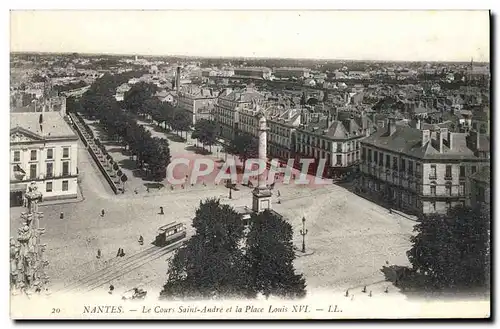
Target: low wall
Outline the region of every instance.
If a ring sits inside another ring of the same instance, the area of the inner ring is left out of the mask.
[[[79,115],[75,115],[71,112],[71,117],[73,121],[73,124],[78,134],[92,157],[103,175],[106,180],[115,194],[118,194],[118,188],[101,162],[90,145],[81,131],[78,122],[81,126],[86,124],[81,119]]]

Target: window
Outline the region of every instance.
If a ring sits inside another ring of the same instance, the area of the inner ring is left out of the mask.
[[[53,183],[51,182],[46,182],[46,192],[52,192],[53,187]]]
[[[364,146],[362,149],[362,160],[364,161],[366,158],[366,149]]]
[[[36,161],[37,159],[37,151],[35,150],[31,150],[30,160],[32,161]]]
[[[37,165],[35,164],[31,164],[30,167],[30,179],[36,179],[37,177]]]
[[[19,162],[20,160],[20,151],[14,151],[14,160],[12,161],[16,162]]]
[[[398,161],[396,157],[393,157],[393,170],[398,170]]]
[[[378,163],[378,152],[376,151],[374,151],[374,162],[375,164]]]
[[[459,194],[460,196],[464,196],[465,194],[465,182],[461,182],[459,188]]]
[[[62,191],[68,191],[68,185],[69,187],[68,183],[68,182],[69,181],[65,180],[63,181],[62,182]]]
[[[430,188],[430,192],[431,196],[436,196],[436,184],[435,182],[431,182]]]
[[[341,143],[337,143],[337,152],[342,152],[342,144]]]
[[[382,167],[383,165],[383,154],[384,153],[380,152],[379,159],[379,166]]]
[[[400,168],[401,172],[406,172],[406,161],[405,159],[401,159],[401,166]]]
[[[477,169],[476,166],[471,166],[471,171],[473,175],[475,173]]]
[[[446,206],[447,210],[450,210],[452,208],[452,204],[451,201],[447,200],[446,202]]]
[[[54,163],[50,162],[46,164],[46,177],[49,178],[53,177],[53,164]]]
[[[452,194],[452,186],[451,182],[447,182],[445,186],[446,190],[446,194],[449,196],[453,195]]]
[[[69,156],[69,148],[63,148],[63,158],[68,158]]]
[[[478,187],[477,190],[477,201],[479,202],[483,202],[484,204],[485,200],[485,189],[482,187]]]
[[[336,158],[336,165],[342,165],[342,157],[341,155],[337,155]]]
[[[436,211],[436,202],[432,201],[434,202],[430,202],[430,205],[431,211]]]
[[[408,161],[408,172],[410,176],[413,176],[413,161]]]
[[[419,177],[421,176],[421,164],[417,162],[416,161],[416,165],[415,172],[418,178]]]
[[[53,159],[53,149],[47,149],[47,159]]]
[[[372,150],[368,150],[368,162],[371,163],[372,161]]]
[[[451,178],[452,176],[452,166],[450,165],[446,165],[445,177],[447,178]]]
[[[460,166],[460,176],[458,177],[463,178],[465,177],[465,166]]]
[[[390,155],[386,155],[385,165],[387,169],[388,168],[390,167]]]
[[[62,175],[65,176],[69,175],[69,163],[70,162],[66,161],[61,164],[63,164]]]
[[[429,178],[432,179],[436,179],[436,165],[431,165],[430,168]]]

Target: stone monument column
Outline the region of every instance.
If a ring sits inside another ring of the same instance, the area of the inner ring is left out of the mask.
[[[271,190],[267,186],[267,180],[265,172],[264,172],[259,175],[258,180],[258,186],[254,189],[253,194],[253,205],[252,210],[258,213],[267,209],[271,209],[271,198],[272,194]],[[265,117],[263,113],[259,113],[259,126],[258,135],[259,139],[258,146],[258,157],[261,162],[267,163],[267,122]]]

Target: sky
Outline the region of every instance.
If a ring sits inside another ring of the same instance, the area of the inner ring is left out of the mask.
[[[11,11],[10,20],[11,51],[66,52],[147,55],[185,55],[190,56],[259,57],[371,60],[433,61],[489,61],[490,43],[488,11],[260,11],[74,11]]]

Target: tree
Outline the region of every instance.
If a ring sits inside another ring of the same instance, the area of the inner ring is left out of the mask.
[[[257,139],[251,135],[246,133],[239,134],[231,141],[226,150],[227,153],[232,154],[239,157],[243,164],[244,165],[247,159],[254,158],[258,157],[258,146]]]
[[[146,101],[150,99],[156,92],[158,88],[153,84],[142,82],[135,84],[124,94],[124,105],[131,113],[138,114],[145,114],[145,107]]]
[[[186,131],[186,140],[187,138],[187,132],[190,128],[192,124],[192,120],[190,116],[187,112],[183,111],[175,110],[174,115],[172,122],[171,121],[171,126],[174,131],[180,131],[178,132]]]
[[[217,128],[215,122],[205,119],[197,121],[194,127],[194,131],[192,133],[191,138],[197,139],[201,142],[203,146],[209,146],[211,152],[211,146],[216,144],[217,140]]]
[[[250,295],[255,295],[261,292],[266,298],[272,295],[284,298],[293,298],[304,297],[306,293],[305,288],[305,280],[301,274],[296,274],[293,266],[293,262],[295,258],[295,253],[293,249],[293,231],[291,225],[287,222],[279,215],[268,210],[258,214],[253,214],[250,221],[249,230],[247,237],[247,249],[245,255],[247,259]]]
[[[461,206],[450,209],[448,215],[431,215],[422,218],[413,230],[418,233],[410,239],[414,246],[408,251],[408,257],[414,269],[419,273],[425,275],[432,287],[440,289],[447,288],[467,288],[487,284],[487,274],[489,266],[489,241],[490,219],[489,207],[481,206],[473,209]]]
[[[122,186],[124,192],[125,190],[125,183],[128,179],[128,178],[124,173],[120,178],[120,179],[122,183]]]
[[[201,202],[192,223],[195,233],[187,242],[185,247],[179,249],[169,263],[168,278],[160,294],[160,299],[179,298],[207,298],[240,297],[244,296],[247,289],[247,284],[241,270],[244,266],[243,252],[239,246],[243,238],[243,225],[241,216],[228,205],[221,204],[217,199],[208,199],[204,202]]]

